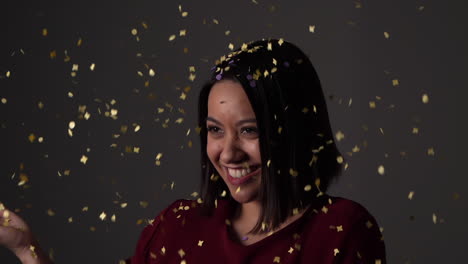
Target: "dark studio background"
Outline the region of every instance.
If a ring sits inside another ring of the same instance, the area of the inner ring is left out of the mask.
[[[466,101],[467,97],[467,5],[461,1],[424,1],[402,0],[362,1],[343,0],[299,1],[202,0],[160,1],[137,0],[133,1],[3,1],[0,7],[0,149],[0,200],[27,220],[46,251],[50,252],[58,263],[116,263],[132,254],[145,220],[153,217],[175,199],[188,197],[199,188],[199,143],[196,131],[196,103],[199,89],[217,58],[229,52],[229,42],[238,47],[244,42],[267,37],[283,38],[298,45],[309,55],[320,76],[327,99],[334,132],[340,131],[346,136],[337,144],[350,165],[329,193],[359,201],[375,216],[383,230],[389,263],[459,263],[468,243],[468,230],[466,162],[462,151],[467,149]],[[1,248],[0,263],[19,263],[12,254]],[[195,66],[195,81],[189,80],[189,66]],[[67,131],[71,120],[76,124],[71,138]],[[118,110],[116,118],[105,116],[112,109]],[[154,163],[157,153],[162,153],[159,167]],[[422,103],[423,94],[428,94],[429,103]],[[83,154],[89,157],[85,165],[80,161]],[[380,164],[386,169],[382,176],[378,171]],[[99,217],[103,211],[107,216],[103,222]],[[179,98],[185,88],[186,100]],[[87,121],[84,117],[85,111],[91,115]],[[153,69],[156,75],[150,76],[149,69]],[[19,187],[20,180],[28,181]],[[179,35],[185,28],[186,36]],[[376,108],[369,107],[372,100]]]

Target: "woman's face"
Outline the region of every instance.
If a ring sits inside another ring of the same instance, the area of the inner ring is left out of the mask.
[[[211,89],[208,100],[208,114],[206,123],[207,129],[207,154],[210,160],[228,187],[233,198],[240,203],[245,203],[253,201],[257,199],[261,178],[261,159],[259,145],[259,138],[255,114],[246,94],[240,84],[231,80],[223,80],[215,83]]]

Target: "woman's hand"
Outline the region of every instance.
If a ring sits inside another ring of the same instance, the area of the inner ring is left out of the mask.
[[[0,246],[4,246],[10,250],[20,259],[23,264],[42,264],[51,263],[50,261],[41,250],[38,244],[35,240],[31,231],[26,222],[17,215],[4,207],[5,206],[0,202]]]

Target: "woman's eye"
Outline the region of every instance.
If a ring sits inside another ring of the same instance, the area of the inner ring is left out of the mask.
[[[247,127],[242,129],[242,133],[251,134],[256,134],[258,131],[259,130],[255,127]]]
[[[218,127],[214,126],[208,126],[207,129],[208,132],[211,133],[218,133],[222,130]]]

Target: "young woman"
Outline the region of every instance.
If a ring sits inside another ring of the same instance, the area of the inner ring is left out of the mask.
[[[211,80],[201,89],[199,100],[199,121],[201,145],[201,197],[196,201],[178,200],[164,210],[142,231],[134,256],[126,262],[136,264],[163,263],[306,263],[386,263],[384,242],[375,219],[361,205],[349,200],[325,195],[328,185],[340,174],[344,162],[334,142],[324,97],[318,77],[309,59],[299,48],[285,41],[269,39],[246,44],[236,51],[221,58],[213,69]],[[39,250],[31,250],[35,245],[25,223],[13,213],[6,217],[3,212],[2,222],[8,223],[10,227],[0,228],[0,243],[13,250],[26,263],[44,263],[48,261]],[[19,231],[10,226],[24,229]]]

